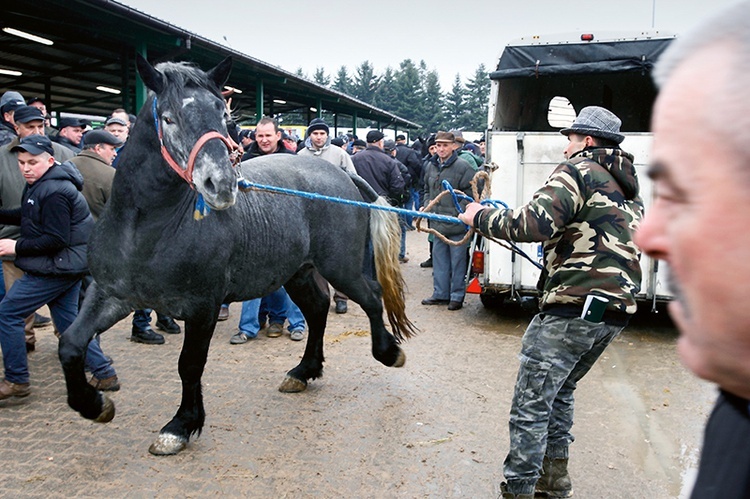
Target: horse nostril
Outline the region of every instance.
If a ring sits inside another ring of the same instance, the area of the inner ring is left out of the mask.
[[[210,177],[205,180],[204,185],[204,190],[208,193],[215,194],[216,192],[216,187],[212,179]]]

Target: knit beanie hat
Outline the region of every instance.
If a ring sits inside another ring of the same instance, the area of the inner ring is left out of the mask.
[[[308,137],[313,131],[318,130],[324,130],[329,135],[329,127],[322,118],[315,118],[310,122],[306,133],[307,133]]]

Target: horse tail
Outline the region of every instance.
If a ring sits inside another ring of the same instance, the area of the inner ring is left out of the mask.
[[[405,311],[405,283],[398,258],[400,247],[400,228],[397,215],[395,213],[382,210],[370,210],[370,230],[373,247],[377,279],[382,289],[382,296],[386,312],[395,337],[398,342],[416,335],[417,329],[407,317]],[[378,197],[372,204],[389,206],[387,201],[382,197]]]

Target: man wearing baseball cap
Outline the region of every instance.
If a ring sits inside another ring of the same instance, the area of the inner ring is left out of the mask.
[[[36,134],[45,135],[44,116],[42,111],[36,107],[24,105],[16,108],[14,112],[14,126],[16,134],[9,144],[0,147],[0,209],[11,209],[20,207],[22,193],[26,183],[18,167],[17,154],[11,150],[25,137]],[[6,292],[11,288],[15,281],[23,275],[22,271],[15,266],[13,254],[2,256],[3,282]],[[39,314],[30,314],[26,321],[26,349],[31,352],[35,349],[36,339],[34,331],[35,318]],[[71,150],[52,141],[53,156],[59,161],[67,161],[75,155]],[[20,234],[20,228],[15,225],[0,225],[0,239],[17,239]]]
[[[0,223],[21,225],[21,233],[17,240],[0,238],[0,255],[16,255],[16,265],[25,273],[15,283],[0,303],[0,346],[2,347],[5,377],[0,383],[0,400],[12,397],[24,397],[30,394],[28,365],[24,343],[24,319],[44,304],[49,306],[57,329],[64,334],[77,315],[81,278],[88,270],[86,257],[87,243],[94,222],[81,191],[83,180],[77,169],[69,162],[61,164],[56,162],[51,141],[46,136],[35,134],[23,138],[12,149],[18,156],[18,167],[26,183],[20,208],[0,210]],[[85,360],[86,366],[93,374],[92,382],[100,389],[118,390],[119,386],[115,372],[101,350],[98,340],[94,339],[89,344]]]
[[[619,145],[625,138],[620,131],[621,120],[606,108],[592,106],[581,109],[572,126],[560,131],[569,138],[563,153],[565,158],[527,204],[517,209],[492,209],[473,202],[459,218],[485,235],[514,242],[541,242],[545,256],[541,282],[540,313],[533,318],[523,337],[518,375],[510,415],[510,449],[504,463],[504,475],[507,481],[501,485],[504,499],[533,497],[536,491],[554,497],[572,497],[572,484],[567,470],[569,447],[574,439],[570,431],[573,424],[574,389],[608,345],[623,329],[636,310],[635,297],[641,286],[640,251],[632,239],[643,213],[633,155],[623,151]],[[600,316],[594,317],[588,305],[591,301],[601,303]]]
[[[59,120],[58,127],[59,132],[55,140],[60,144],[68,148],[77,154],[81,151],[81,142],[84,131],[88,124],[89,123],[84,120],[77,118],[66,117]]]

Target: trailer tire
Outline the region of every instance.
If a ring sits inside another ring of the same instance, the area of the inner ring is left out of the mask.
[[[481,293],[480,296],[480,300],[483,306],[488,309],[499,309],[503,307],[508,294],[488,293]]]

